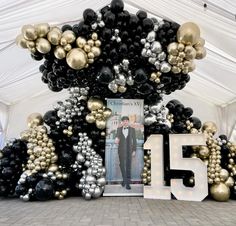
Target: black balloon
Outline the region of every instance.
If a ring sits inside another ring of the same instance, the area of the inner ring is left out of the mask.
[[[53,195],[54,191],[53,182],[51,180],[47,179],[44,179],[40,180],[37,184],[35,188],[35,192],[36,198],[40,201],[45,201],[51,199]]]

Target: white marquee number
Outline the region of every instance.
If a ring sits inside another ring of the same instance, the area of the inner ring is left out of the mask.
[[[183,179],[171,179],[171,186],[164,186],[164,174],[163,147],[163,137],[160,135],[151,135],[147,140],[144,145],[144,149],[151,149],[151,186],[144,186],[144,198],[163,199],[171,199],[171,192],[179,200],[198,201],[202,201],[206,197],[208,193],[207,172],[207,168],[205,164],[199,159],[195,158],[183,158],[182,150],[182,146],[187,145],[205,145],[205,140],[204,135],[200,134],[171,134],[169,139],[170,149],[170,170],[188,170],[194,172],[195,186],[193,187],[187,187],[183,185]]]

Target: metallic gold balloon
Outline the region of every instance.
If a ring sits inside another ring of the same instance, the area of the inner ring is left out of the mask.
[[[86,39],[82,38],[83,37],[79,37],[76,39],[76,43],[79,48],[83,48],[84,47],[86,43]]]
[[[222,183],[212,185],[210,188],[210,193],[213,198],[217,201],[222,201],[220,202],[228,201],[228,200],[230,196],[230,191],[229,187],[224,184],[226,183],[224,183],[220,182]]]
[[[194,45],[194,48],[203,47],[205,44],[205,40],[202,38],[200,38],[198,42]]]
[[[110,117],[112,113],[111,109],[107,108],[103,111],[103,117],[106,119]]]
[[[188,66],[188,71],[191,72],[195,70],[196,66],[194,62],[195,61],[190,61],[191,63],[189,67]]]
[[[92,111],[97,110],[103,107],[103,102],[99,99],[95,97],[92,97],[88,100],[87,105],[89,110]]]
[[[106,127],[106,121],[104,120],[96,120],[96,125],[98,129],[105,129]]]
[[[35,29],[38,36],[39,37],[45,37],[49,31],[50,29],[50,27],[48,23],[43,23],[35,25]]]
[[[176,65],[177,63],[177,57],[173,55],[168,55],[168,62],[172,65]]]
[[[59,45],[61,37],[61,31],[57,31],[59,30],[55,28],[48,32],[47,37],[47,38],[51,44],[55,45]]]
[[[77,70],[81,69],[85,67],[88,61],[87,55],[82,49],[78,48],[73,48],[73,49],[69,51],[66,57],[67,64],[72,68],[76,70]]]
[[[55,164],[51,164],[48,169],[48,171],[52,172],[56,172],[58,170],[58,166]]]
[[[167,48],[168,53],[174,56],[177,56],[178,54],[178,43],[177,42],[173,42],[169,44]]]
[[[28,48],[27,45],[27,41],[23,36],[22,34],[21,34],[17,36],[16,39],[16,44],[22,48]]]
[[[30,126],[35,126],[42,125],[43,123],[43,119],[41,114],[39,113],[33,113],[29,115],[27,119],[27,124]]]
[[[27,41],[26,44],[27,48],[31,49],[35,47],[35,42],[33,41]]]
[[[57,59],[62,59],[66,57],[66,52],[62,46],[56,46],[55,51],[54,49],[54,54]]]
[[[64,38],[67,42],[67,43],[71,44],[72,43],[76,40],[76,37],[74,32],[70,30],[67,30],[62,33],[62,38]]]
[[[28,130],[24,130],[26,131],[22,131],[20,134],[20,138],[23,140],[28,140],[30,135],[30,131]]]
[[[50,43],[47,39],[43,38],[38,38],[36,41],[36,49],[41,53],[45,54],[49,52],[50,52],[51,48],[51,44]]]
[[[206,146],[200,146],[199,149],[199,155],[200,157],[205,159],[209,157],[210,151],[208,147]]]
[[[178,66],[173,66],[172,69],[171,69],[174,74],[177,74],[181,72],[181,68],[177,67]]]
[[[98,57],[101,53],[101,49],[99,47],[94,46],[91,48],[91,52],[95,55],[93,56]]]
[[[63,47],[65,51],[69,52],[72,48],[71,44],[67,44]]]
[[[182,43],[178,43],[178,44],[177,48],[179,52],[180,52],[184,51],[185,47],[186,46]]]
[[[196,57],[194,58],[199,59],[203,59],[206,55],[206,48],[202,47],[197,47],[196,50]]]
[[[86,116],[86,121],[89,123],[94,123],[96,120],[94,116],[95,115],[89,114],[87,115]]]
[[[191,46],[186,46],[184,51],[185,53],[185,59],[187,60],[191,60],[195,59],[196,55],[196,50]]]
[[[204,132],[205,130],[205,132],[215,134],[217,131],[217,127],[215,123],[214,122],[208,121],[209,122],[205,122],[202,127],[202,131]]]
[[[32,25],[25,25],[22,27],[22,31],[23,37],[27,40],[32,41],[37,39],[37,33],[35,27]]]
[[[225,169],[221,169],[220,172],[219,177],[220,175],[220,179],[223,181],[226,181],[227,180],[229,176],[229,172]]]
[[[229,178],[225,181],[225,184],[229,187],[233,187],[235,182],[233,178],[234,177],[229,176],[231,177],[227,177]]]
[[[178,42],[182,43],[186,45],[193,45],[197,43],[200,39],[200,30],[198,26],[194,23],[190,22],[188,22],[181,25],[177,32],[177,38]]]

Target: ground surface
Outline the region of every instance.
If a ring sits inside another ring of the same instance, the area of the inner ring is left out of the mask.
[[[126,225],[131,226],[162,225],[200,225],[205,226],[210,225],[215,226],[236,225],[236,201],[230,201],[225,203],[221,203],[209,200],[202,202],[189,202],[173,200],[168,201],[160,200],[149,200],[138,197],[104,197],[97,200],[86,201],[81,198],[76,197],[58,201],[56,200],[44,202],[24,202],[18,199],[4,199],[0,198],[0,226],[12,225],[33,226],[46,225],[50,226],[85,225],[107,226],[114,225],[121,226]]]

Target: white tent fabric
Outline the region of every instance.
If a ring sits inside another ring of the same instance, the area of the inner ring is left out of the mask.
[[[207,57],[197,63],[197,69],[191,75],[191,80],[185,89],[180,91],[182,96],[191,96],[193,105],[198,100],[202,100],[213,109],[221,116],[220,121],[230,129],[225,129],[223,125],[222,131],[231,131],[234,125],[227,123],[224,112],[228,112],[227,108],[236,101],[236,47],[235,43],[236,39],[236,22],[228,16],[228,14],[233,15],[236,11],[236,2],[227,0],[210,0],[206,1],[196,0],[124,0],[126,9],[134,13],[139,9],[143,9],[153,15],[169,19],[177,22],[181,24],[188,21],[192,21],[196,23],[200,26],[202,35],[205,39],[208,52]],[[15,38],[20,32],[20,28],[26,24],[34,24],[43,22],[47,22],[51,25],[61,25],[67,23],[76,23],[82,16],[84,9],[89,8],[97,10],[110,3],[110,0],[57,0],[53,1],[47,0],[35,0],[31,1],[21,0],[2,0],[0,3],[0,60],[1,64],[0,79],[0,101],[7,105],[10,105],[10,111],[13,112],[14,106],[26,101],[49,93],[47,86],[41,82],[41,76],[38,70],[38,66],[42,63],[33,61],[27,51],[17,47],[14,42]],[[216,12],[212,11],[210,5],[213,4],[218,7]],[[210,9],[203,9],[203,2],[207,2]],[[234,114],[228,116],[234,118]],[[50,95],[58,96],[56,93]],[[229,12],[226,17],[225,12]]]

